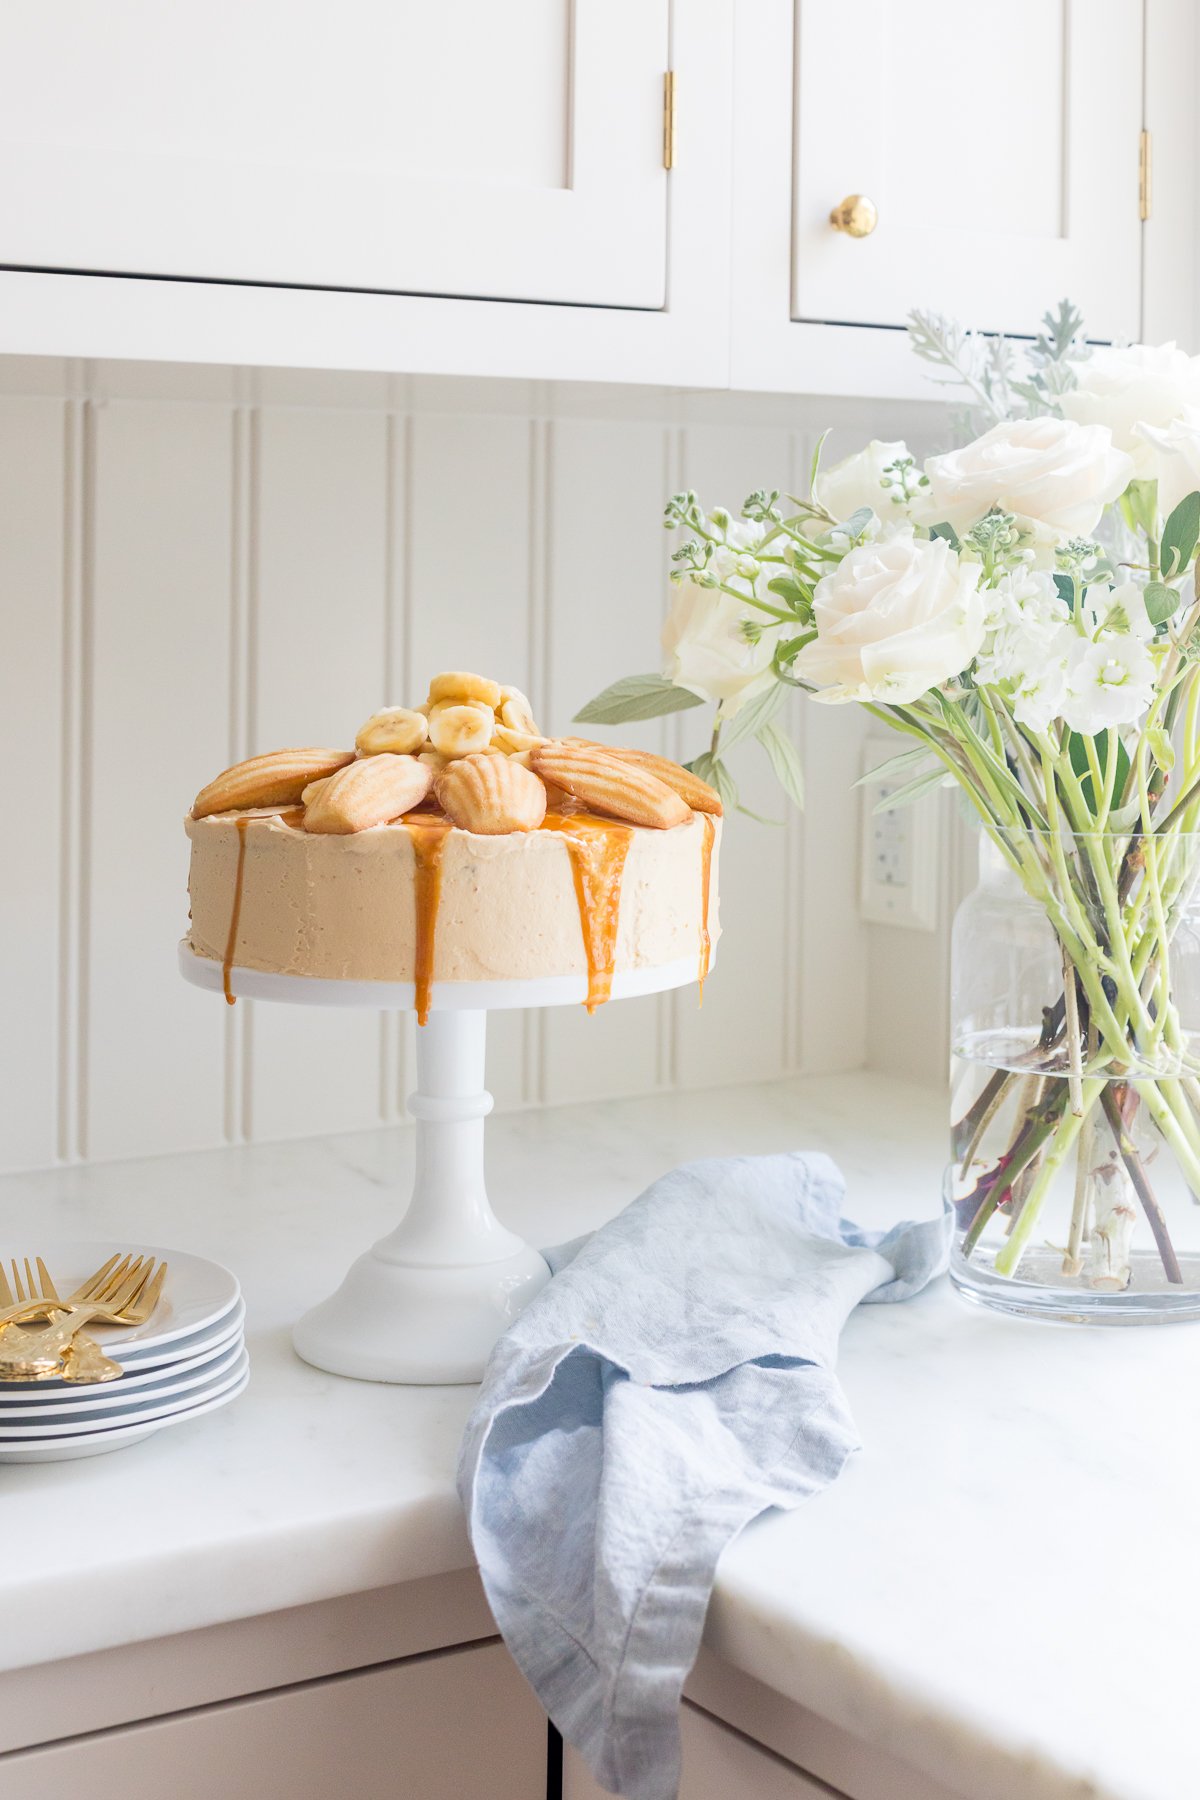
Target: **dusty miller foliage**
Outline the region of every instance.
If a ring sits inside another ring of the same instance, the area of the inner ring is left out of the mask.
[[[1061,416],[1060,396],[1077,384],[1076,367],[1091,353],[1083,338],[1083,317],[1071,301],[1063,299],[1054,312],[1047,312],[1034,339],[1017,339],[965,329],[960,323],[936,312],[914,309],[909,315],[907,329],[911,347],[919,358],[949,373],[931,378],[936,385],[967,390],[968,403],[952,420],[956,438],[966,442],[1007,417]]]

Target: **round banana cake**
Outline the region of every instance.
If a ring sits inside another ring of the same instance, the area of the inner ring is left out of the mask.
[[[189,948],[223,967],[227,1000],[234,968],[330,980],[415,984],[418,1017],[425,1019],[436,983],[538,980],[549,976],[584,976],[588,1010],[607,1000],[615,974],[693,962],[702,984],[719,934],[717,879],[722,804],[716,791],[685,767],[645,752],[542,736],[520,690],[457,670],[436,676],[422,707],[388,707],[365,722],[352,750],[309,748],[271,752],[229,768],[200,791],[185,824],[191,844]]]

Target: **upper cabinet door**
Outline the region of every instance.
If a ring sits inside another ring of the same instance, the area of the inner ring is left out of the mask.
[[[1140,308],[1139,134],[1142,122],[1143,0],[925,0],[907,7],[896,0],[797,0],[792,318],[898,326],[913,306],[934,307],[984,330],[1030,331],[1046,307],[1065,295],[1081,305],[1090,336],[1138,336]],[[856,237],[831,228],[830,211],[856,193],[870,198],[878,219],[869,234]]]
[[[9,0],[0,10],[0,56],[6,94],[0,125],[0,263],[9,266],[646,308],[665,305],[666,203],[662,117],[663,77],[668,64],[668,0],[169,0]]]

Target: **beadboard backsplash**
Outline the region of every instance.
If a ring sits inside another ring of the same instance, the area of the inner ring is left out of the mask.
[[[0,1167],[21,1168],[359,1128],[401,1118],[411,1065],[411,1021],[397,1016],[220,1002],[183,984],[174,958],[186,921],[184,812],[195,790],[230,761],[293,741],[343,743],[379,704],[419,700],[437,668],[476,667],[528,689],[544,727],[563,731],[582,702],[618,674],[656,666],[671,540],[660,527],[662,498],[682,486],[734,504],[757,485],[802,486],[817,432],[834,419],[833,457],[873,434],[930,446],[942,432],[940,409],[574,386],[0,359],[0,738],[9,795],[0,914],[5,1019],[0,1038]],[[808,771],[808,811],[788,817],[757,746],[736,754],[745,805],[784,824],[731,818],[721,862],[722,947],[701,1011],[694,990],[611,1005],[589,1020],[579,1008],[492,1017],[488,1081],[501,1105],[550,1102],[858,1066],[867,1060],[921,1077],[941,1068],[945,938],[862,926],[857,911],[861,721],[854,709],[802,705],[790,716]],[[625,740],[692,755],[704,727],[690,714],[622,731]]]

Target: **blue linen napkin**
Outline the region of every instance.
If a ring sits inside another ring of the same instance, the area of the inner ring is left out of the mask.
[[[833,1368],[841,1326],[856,1303],[907,1299],[947,1266],[950,1216],[870,1234],[840,1218],[843,1178],[827,1156],[795,1154],[697,1161],[669,1172],[595,1235],[546,1253],[555,1277],[499,1339],[467,1426],[459,1463],[459,1488],[488,1599],[506,1644],[550,1716],[606,1788],[634,1800],[675,1800],[679,1778],[678,1711],[682,1686],[696,1657],[719,1553],[749,1520],[768,1507],[792,1508],[834,1480],[859,1441]]]

